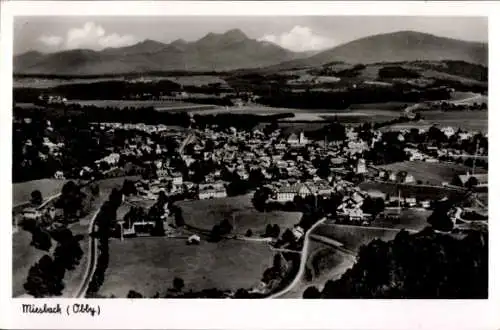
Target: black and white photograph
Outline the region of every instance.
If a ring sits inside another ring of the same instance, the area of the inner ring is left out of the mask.
[[[233,299],[353,301],[370,300],[487,300],[490,296],[488,184],[489,150],[488,128],[489,96],[489,18],[485,16],[337,15],[333,12],[322,15],[136,15],[18,15],[12,18],[12,95],[10,123],[11,167],[11,224],[12,266],[0,267],[11,274],[12,301],[29,301],[22,313],[46,313],[52,299],[73,298],[86,303],[125,297],[138,302],[156,298],[159,304],[165,299]]]

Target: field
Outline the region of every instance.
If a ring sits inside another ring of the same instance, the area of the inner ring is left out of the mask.
[[[19,183],[13,183],[12,188],[12,198],[13,206],[29,202],[31,197],[31,192],[35,190],[39,190],[42,194],[43,199],[47,199],[47,198],[60,192],[66,180],[46,179],[39,179],[41,180],[36,180]]]
[[[397,196],[399,191],[402,197],[414,197],[418,199],[429,200],[435,200],[454,195],[459,195],[463,194],[462,192],[443,187],[422,185],[405,185],[388,182],[380,182],[366,181],[359,185],[360,189],[367,191],[370,190],[379,190],[382,192],[391,196]]]
[[[392,171],[394,172],[405,171],[414,176],[415,181],[421,180],[424,183],[428,183],[434,185],[440,185],[444,182],[450,182],[455,175],[465,174],[470,168],[461,164],[449,163],[429,163],[421,161],[405,161],[382,166],[377,166],[377,168]]]
[[[78,104],[82,106],[111,107],[123,109],[129,107],[142,108],[153,107],[159,111],[185,111],[206,109],[210,109],[215,106],[210,105],[198,104],[179,101],[152,101],[130,100],[72,100],[68,103]]]
[[[360,246],[368,243],[374,239],[378,238],[385,241],[392,240],[399,231],[398,229],[384,228],[375,228],[345,225],[323,224],[314,229],[313,234],[330,238],[343,243],[345,248],[349,250],[357,253]]]
[[[398,229],[402,229],[404,228],[414,230],[420,230],[428,226],[427,220],[433,211],[422,209],[402,209],[400,215],[400,219],[384,219],[380,218],[372,222],[372,226],[377,227],[385,227]]]
[[[484,133],[488,132],[488,111],[450,111],[446,112],[438,111],[426,111],[421,113],[424,118],[423,120],[416,122],[397,124],[384,128],[384,130],[396,130],[416,128],[420,129],[421,128],[426,129],[435,124],[441,127],[446,127],[450,126],[456,129],[461,128],[462,130],[473,131],[480,131]]]
[[[240,196],[216,199],[189,201],[180,202],[177,204],[181,207],[186,224],[204,230],[211,230],[215,224],[219,224],[222,220],[227,219],[232,223],[234,215],[233,233],[245,234],[248,229],[251,229],[254,235],[263,234],[267,224],[277,224],[283,232],[285,228],[289,228],[298,223],[302,214],[298,212],[284,212],[280,211],[264,212],[258,212],[253,206],[251,202],[251,195]]]
[[[272,265],[273,253],[265,243],[260,243],[231,240],[225,240],[218,243],[209,243],[203,240],[200,245],[186,245],[185,239],[146,237],[128,239],[124,241],[114,240],[110,241],[110,259],[104,283],[99,293],[106,296],[126,297],[129,290],[135,290],[146,296],[151,296],[158,292],[163,295],[168,288],[172,288],[172,282],[175,277],[181,277],[185,283],[185,290],[197,291],[210,288],[227,289],[250,288],[259,283],[265,269]]]

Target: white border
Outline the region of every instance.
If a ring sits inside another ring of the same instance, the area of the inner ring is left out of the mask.
[[[482,301],[415,300],[411,301],[326,300],[318,301],[264,300],[252,301],[216,300],[93,300],[84,302],[100,305],[101,313],[100,317],[78,316],[22,315],[19,308],[23,300],[11,299],[11,263],[12,259],[11,232],[11,160],[12,48],[12,29],[13,15],[25,16],[86,15],[90,16],[135,15],[163,16],[174,15],[220,15],[285,16],[318,15],[383,15],[458,16],[489,16],[490,82],[490,91],[498,91],[500,74],[498,62],[500,31],[500,5],[495,2],[338,2],[205,2],[125,2],[111,1],[71,2],[18,1],[14,2],[2,2],[1,33],[0,100],[2,107],[1,115],[0,145],[5,157],[1,163],[2,183],[1,187],[2,219],[0,226],[0,294],[0,328],[27,328],[50,329],[77,328],[168,328],[181,329],[196,328],[219,329],[271,328],[316,329],[500,329],[500,306],[498,281],[492,280],[499,277],[499,254],[498,229],[499,211],[494,202],[490,202],[490,262],[489,299]],[[500,109],[499,96],[491,92],[489,96],[490,120],[490,167],[494,170],[499,163],[496,141],[500,138],[493,125],[498,122]],[[490,199],[498,196],[499,178],[490,174]],[[51,303],[60,302],[63,306],[84,300],[50,299]]]

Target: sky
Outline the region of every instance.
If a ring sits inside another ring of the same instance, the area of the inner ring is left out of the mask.
[[[190,42],[199,39],[210,32],[221,33],[237,28],[243,31],[250,38],[273,42],[285,48],[295,51],[316,51],[330,48],[369,35],[407,30],[429,33],[440,36],[472,41],[488,42],[488,18],[474,17],[371,16],[311,16],[289,17],[284,16],[274,17],[270,16],[224,17],[209,16],[185,17],[176,16],[164,17],[94,17],[70,16],[45,17],[35,16],[33,17],[16,17],[14,21],[14,53],[17,54],[32,50],[50,52],[80,48],[99,50],[109,47],[119,47],[131,45],[147,39],[168,43],[180,38]]]

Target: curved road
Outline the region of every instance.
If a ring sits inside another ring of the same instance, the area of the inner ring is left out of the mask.
[[[299,269],[293,281],[282,290],[267,297],[267,299],[273,299],[278,298],[282,296],[292,289],[296,285],[300,282],[303,276],[305,269],[308,254],[309,244],[310,243],[309,238],[310,233],[319,225],[325,222],[326,218],[323,218],[314,224],[306,233],[304,237],[304,243],[301,254],[301,259]]]
[[[74,298],[84,298],[90,282],[95,271],[97,263],[97,240],[93,234],[94,230],[95,220],[101,209],[100,207],[94,214],[90,221],[88,233],[89,237],[89,243],[88,248],[89,258],[86,267],[85,275],[80,285],[80,286],[75,295]]]

